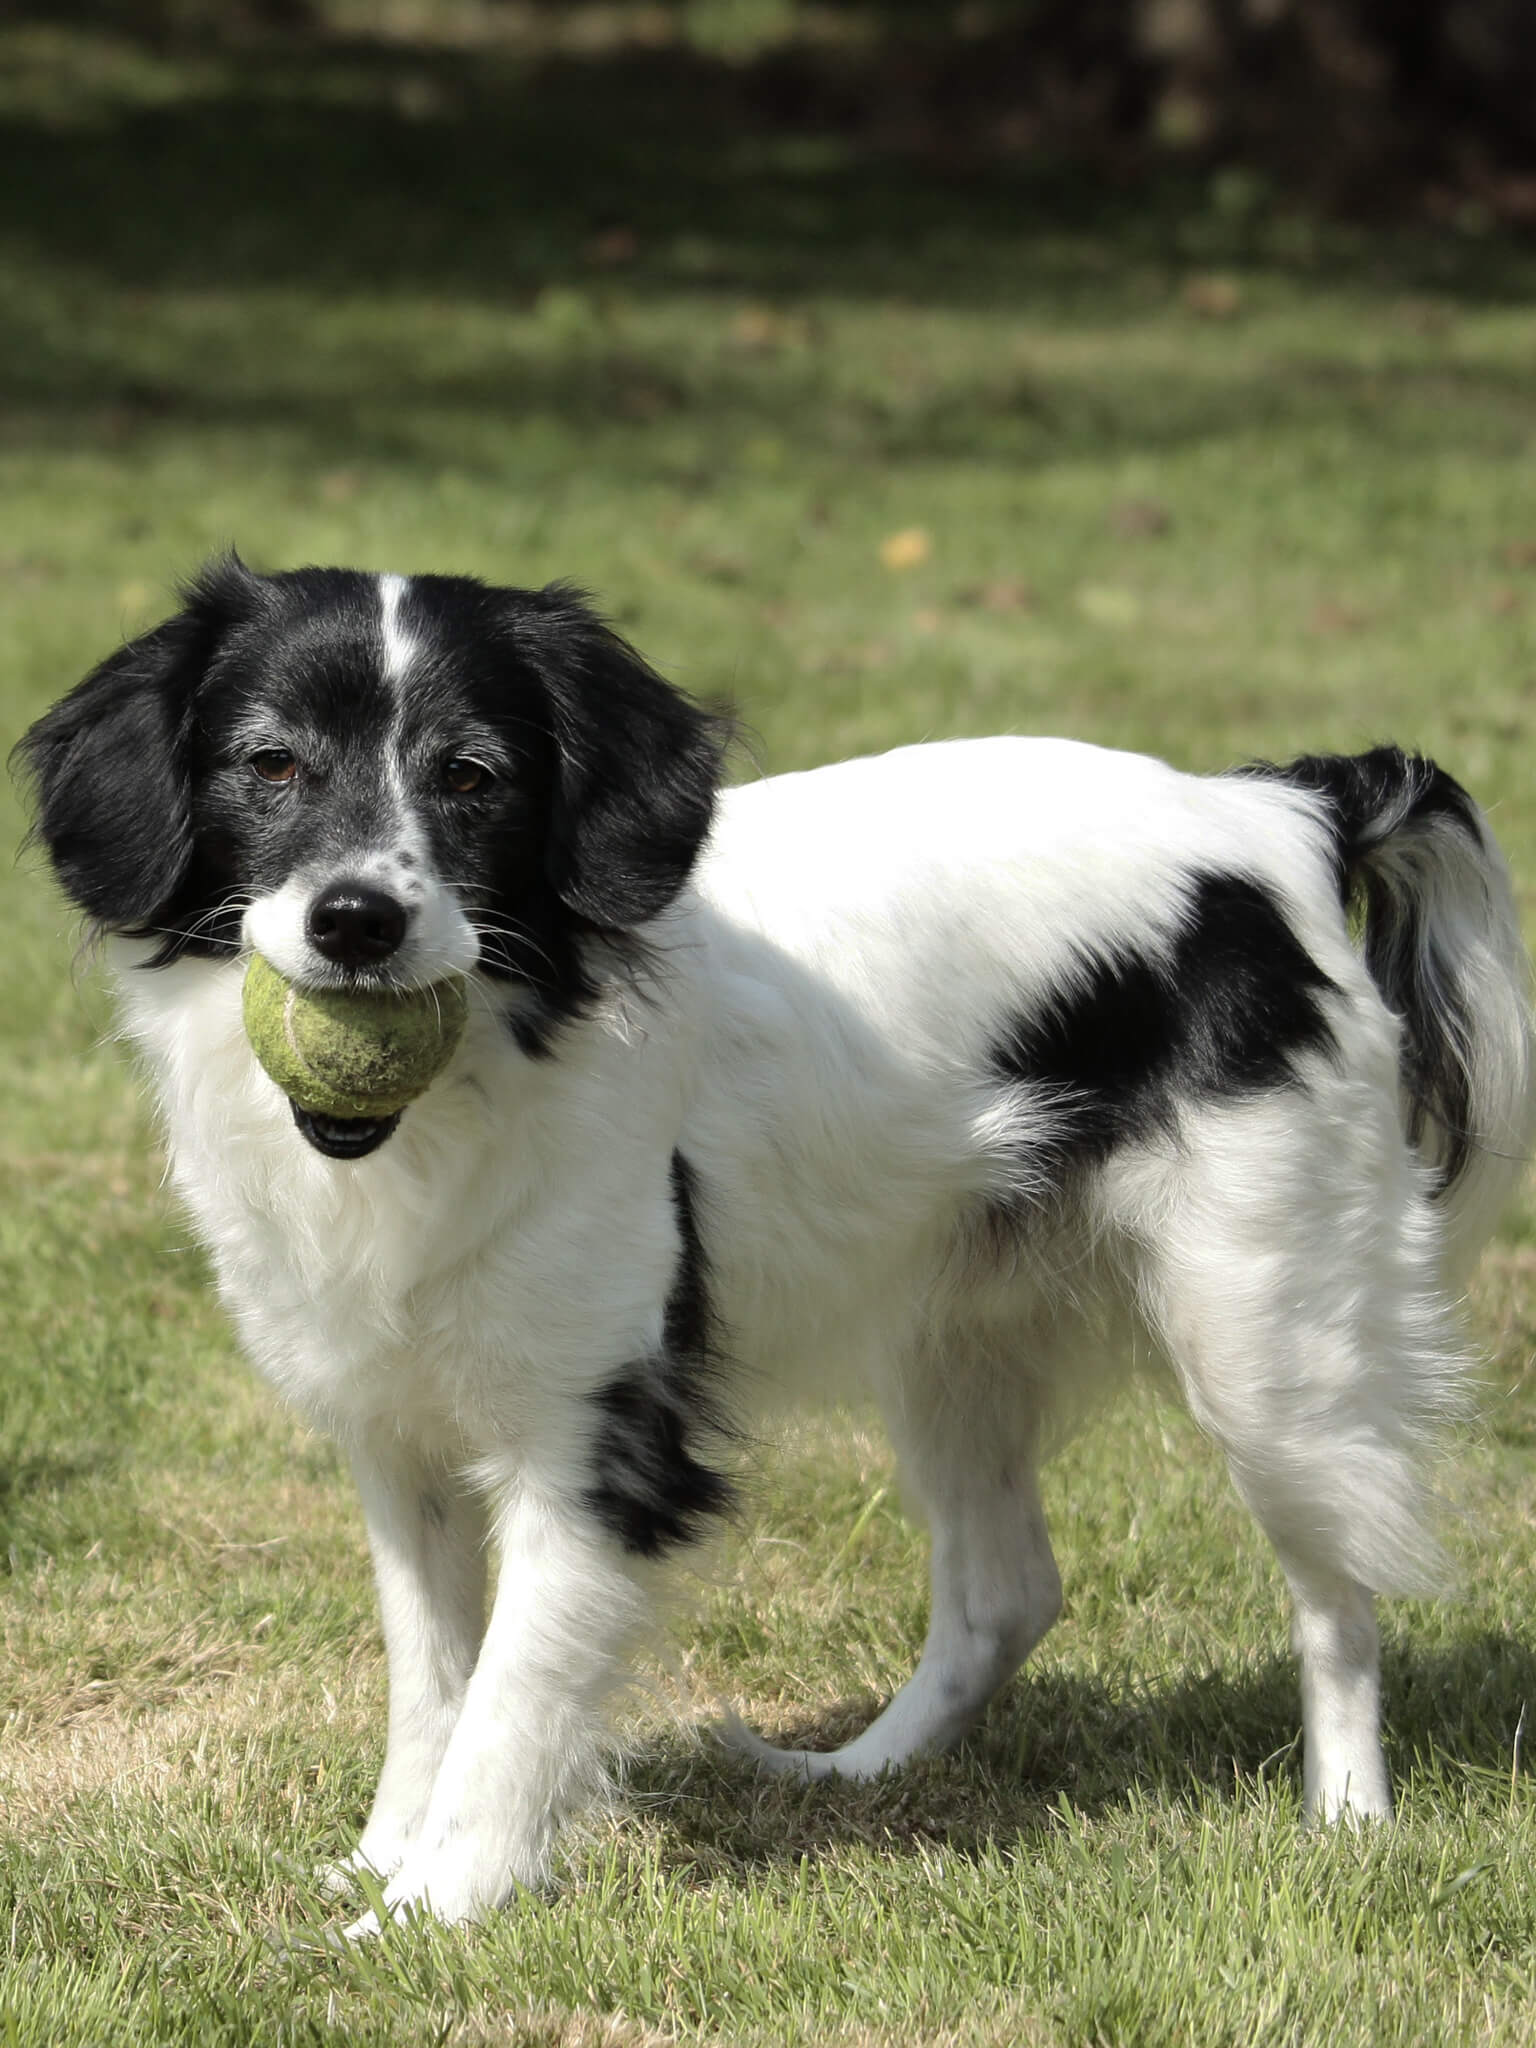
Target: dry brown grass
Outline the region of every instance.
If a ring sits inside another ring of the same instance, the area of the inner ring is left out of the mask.
[[[270,1733],[278,1724],[327,1729],[336,1748],[355,1753],[380,1746],[383,1723],[383,1677],[378,1657],[362,1651],[323,1684],[311,1666],[262,1658],[257,1669],[241,1668],[255,1645],[199,1645],[195,1623],[182,1632],[164,1668],[153,1663],[137,1685],[130,1680],[99,1692],[83,1689],[62,1700],[58,1714],[33,1713],[24,1726],[12,1721],[0,1735],[0,1804],[9,1831],[19,1840],[45,1840],[69,1803],[94,1796],[162,1802],[179,1789],[204,1790],[228,1810],[265,1764]]]

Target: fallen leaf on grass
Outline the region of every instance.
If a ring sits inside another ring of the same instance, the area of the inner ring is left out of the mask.
[[[1111,505],[1108,518],[1111,531],[1120,539],[1156,538],[1166,534],[1173,525],[1172,516],[1167,507],[1156,499],[1142,498],[1125,498]]]
[[[1310,614],[1308,624],[1312,632],[1325,635],[1340,635],[1361,631],[1371,623],[1370,614],[1359,607],[1337,600],[1326,599],[1318,602]]]
[[[743,557],[722,550],[700,549],[690,557],[689,564],[696,574],[714,582],[735,584],[745,581],[750,566]]]
[[[926,528],[912,527],[889,534],[880,544],[879,551],[880,559],[886,568],[893,571],[903,571],[920,565],[928,559],[932,551],[932,540]]]
[[[615,224],[592,235],[584,245],[583,254],[586,262],[593,267],[614,268],[633,262],[639,251],[639,239],[633,228]]]
[[[1243,299],[1242,288],[1234,278],[1220,275],[1202,274],[1188,278],[1180,295],[1186,308],[1200,317],[1215,320],[1231,319],[1241,310]]]
[[[804,318],[783,313],[771,307],[748,303],[737,312],[730,324],[729,337],[734,346],[746,352],[771,353],[782,348],[804,344],[809,332]]]
[[[953,592],[952,601],[957,605],[977,608],[997,614],[1026,613],[1035,609],[1036,597],[1032,586],[1022,578],[1006,577],[963,587]]]

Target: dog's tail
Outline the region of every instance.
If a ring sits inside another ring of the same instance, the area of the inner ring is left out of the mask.
[[[1356,756],[1307,756],[1273,773],[1320,798],[1333,840],[1341,895],[1355,922],[1367,968],[1402,1027],[1400,1069],[1405,1129],[1418,1152],[1438,1170],[1454,1267],[1483,1244],[1528,1155],[1533,1116],[1530,974],[1507,867],[1480,810],[1465,790],[1432,761],[1386,745]]]

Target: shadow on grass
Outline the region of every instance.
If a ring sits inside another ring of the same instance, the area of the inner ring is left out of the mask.
[[[638,290],[696,280],[730,289],[811,291],[1057,308],[1076,295],[1113,301],[1126,263],[1230,260],[1396,289],[1420,287],[1520,300],[1532,267],[1495,241],[1416,233],[1371,237],[1277,222],[1271,202],[1215,202],[1205,173],[1116,178],[1046,151],[952,165],[917,162],[827,109],[784,98],[780,58],[736,62],[679,44],[654,49],[620,43],[579,54],[316,39],[170,54],[83,38],[24,48],[0,123],[0,223],[12,233],[44,235],[59,259],[124,285],[214,287],[230,283],[462,292],[510,304],[550,279],[589,274],[592,261],[622,266],[625,285]]]
[[[351,383],[336,389],[330,346],[322,336],[253,390],[201,332],[167,336],[153,377],[135,360],[119,360],[109,327],[45,350],[25,340],[0,378],[0,432],[11,447],[35,440],[51,447],[120,448],[163,429],[292,436],[312,461],[372,460],[502,474],[507,453],[492,431],[550,419],[583,436],[645,441],[653,464],[678,471],[675,481],[708,492],[744,438],[768,433],[782,452],[880,463],[956,459],[1009,470],[1134,451],[1153,457],[1237,436],[1369,432],[1379,447],[1456,455],[1481,444],[1502,450],[1530,419],[1532,382],[1522,371],[1416,364],[1372,368],[1285,366],[1255,358],[1230,377],[1141,366],[1128,381],[1101,370],[1000,371],[981,381],[934,376],[930,390],[900,395],[874,386],[853,394],[828,381],[813,361],[769,382],[731,360],[680,363],[672,347],[597,339],[554,350],[508,330],[467,370],[432,357],[432,337],[374,335],[347,345]],[[681,454],[655,442],[658,423],[693,430]]]
[[[790,1864],[837,1847],[880,1843],[898,1852],[928,1842],[967,1858],[1056,1828],[1063,1799],[1078,1813],[1099,1817],[1144,1796],[1175,1801],[1286,1778],[1300,1790],[1299,1695],[1292,1662],[1275,1657],[1239,1671],[1201,1674],[1169,1685],[1128,1683],[1123,1688],[1049,1669],[1017,1681],[994,1707],[978,1734],[953,1756],[928,1759],[867,1785],[831,1780],[811,1785],[761,1775],[749,1762],[712,1744],[682,1753],[674,1742],[658,1742],[635,1757],[625,1784],[637,1809],[653,1805],[664,1822],[669,1856],[694,1867]],[[1515,1732],[1524,1706],[1536,1702],[1536,1650],[1507,1636],[1487,1633],[1427,1655],[1393,1643],[1384,1652],[1387,1745],[1394,1780],[1401,1786],[1413,1770],[1509,1782]],[[788,1718],[762,1731],[787,1746],[832,1749],[868,1723],[873,1702],[843,1702],[819,1714]]]
[[[412,453],[412,404],[478,421],[550,414],[581,425],[648,425],[674,411],[749,419],[768,410],[821,434],[814,377],[763,378],[750,363],[668,372],[669,347],[653,357],[603,338],[605,301],[637,306],[674,294],[988,308],[1115,329],[1170,291],[1191,267],[1228,261],[1393,294],[1423,290],[1487,302],[1525,298],[1536,263],[1502,246],[1431,235],[1302,237],[1263,210],[1230,218],[1189,178],[1120,190],[1081,167],[1028,158],[939,175],[832,125],[808,131],[773,102],[756,70],[678,47],[539,56],[323,42],[174,56],[68,38],[44,47],[0,102],[0,244],[18,263],[0,323],[0,376],[12,396],[6,437],[118,438],[165,421],[293,430],[320,445]],[[1389,428],[1399,399],[1389,366],[1338,386],[1253,365],[1223,402],[1218,382],[1155,373],[1131,405],[1066,378],[1051,388],[1007,374],[980,396],[846,401],[852,432],[878,454],[972,452],[1014,458],[1135,438],[1157,447],[1212,428],[1212,412],[1311,417],[1365,401]],[[483,335],[467,354],[456,311],[521,316],[552,286],[573,296],[542,349]],[[368,315],[348,327],[339,309],[357,295],[391,300],[422,325]]]

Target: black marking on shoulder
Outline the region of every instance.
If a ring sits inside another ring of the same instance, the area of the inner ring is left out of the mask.
[[[587,1504],[627,1551],[653,1559],[699,1536],[703,1522],[729,1508],[734,1495],[729,1481],[694,1455],[699,1435],[722,1433],[722,1420],[714,1391],[720,1360],[715,1312],[710,1297],[707,1261],[698,1225],[697,1177],[680,1151],[671,1160],[671,1194],[680,1248],[663,1318],[663,1345],[659,1354],[624,1368],[595,1394],[599,1422],[593,1450],[593,1482],[584,1496]]]
[[[1259,883],[1231,874],[1205,873],[1193,878],[1184,919],[1173,942],[1160,951],[1120,947],[1085,956],[1077,979],[1038,1011],[1015,1020],[992,1052],[993,1069],[1007,1081],[1042,1088],[1059,1101],[1059,1124],[1043,1162],[1050,1191],[1059,1194],[1074,1170],[1100,1165],[1118,1145],[1174,1126],[1180,1102],[1247,1096],[1294,1082],[1298,1054],[1333,1046],[1322,998],[1333,985],[1299,942],[1279,906]]]

